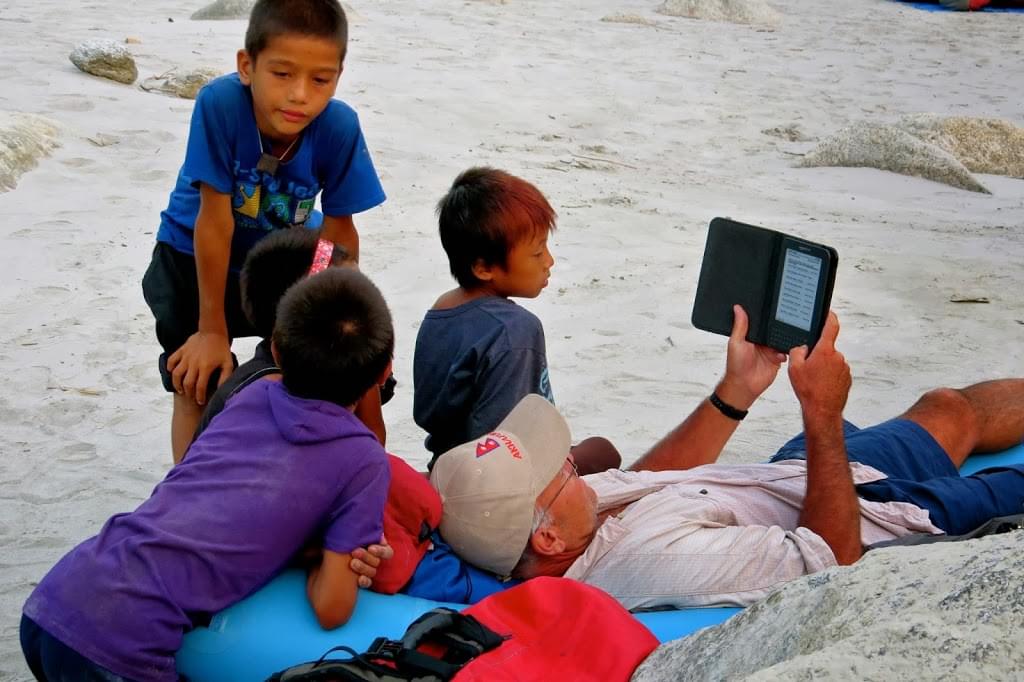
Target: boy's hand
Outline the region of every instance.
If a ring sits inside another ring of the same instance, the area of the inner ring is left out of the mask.
[[[176,351],[167,359],[167,369],[171,373],[173,386],[178,393],[192,398],[200,405],[205,405],[208,395],[214,392],[208,388],[209,377],[215,370],[220,369],[219,385],[225,381],[234,369],[228,336],[217,333],[200,331],[195,333]]]
[[[379,566],[382,560],[389,560],[394,556],[394,550],[387,543],[386,538],[382,537],[381,544],[373,544],[366,548],[357,548],[351,553],[352,558],[350,565],[351,570],[358,575],[357,581],[360,588],[370,588],[375,577]]]
[[[845,406],[852,383],[850,368],[842,354],[836,350],[835,344],[839,331],[838,317],[830,311],[819,340],[810,355],[806,346],[802,346],[792,349],[790,353],[789,375],[791,384],[804,412],[811,412],[829,414],[841,414]]]
[[[719,390],[720,397],[728,403],[739,409],[747,409],[774,381],[781,364],[786,361],[786,355],[772,348],[751,343],[746,338],[749,322],[746,312],[740,305],[733,305],[734,323],[728,343],[725,376]]]

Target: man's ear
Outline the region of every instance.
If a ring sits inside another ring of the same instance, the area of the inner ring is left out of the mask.
[[[493,271],[495,266],[487,264],[485,262],[482,258],[478,258],[474,263],[472,267],[472,273],[477,280],[483,282],[488,282],[492,280],[494,276]]]
[[[252,81],[251,76],[252,68],[254,64],[247,51],[243,49],[239,49],[236,55],[236,69],[239,75],[239,78],[243,85],[251,86]]]
[[[561,538],[556,527],[549,524],[544,524],[530,536],[530,546],[532,551],[539,556],[556,556],[564,552],[566,548],[566,544]]]

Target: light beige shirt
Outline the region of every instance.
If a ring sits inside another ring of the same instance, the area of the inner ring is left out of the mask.
[[[684,471],[648,472],[608,471],[583,477],[598,495],[599,512],[629,503],[621,513],[604,521],[587,550],[570,567],[564,576],[592,584],[611,594],[629,609],[657,606],[689,607],[728,604],[745,606],[757,601],[784,582],[837,564],[832,551],[821,537],[797,524],[805,492],[806,463],[798,459],[775,464],[707,465]],[[916,532],[942,533],[930,522],[928,512],[915,505],[898,502],[881,503],[860,500],[862,542],[866,545]],[[881,471],[856,463],[850,464],[855,485],[886,478]]]

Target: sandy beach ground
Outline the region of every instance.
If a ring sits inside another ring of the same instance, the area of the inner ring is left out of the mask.
[[[992,196],[869,169],[797,169],[793,164],[814,142],[792,142],[761,131],[796,124],[808,138],[821,138],[861,118],[885,123],[912,112],[998,117],[1024,125],[1019,90],[1024,81],[1024,15],[927,13],[887,0],[775,3],[783,22],[772,30],[655,14],[658,0],[352,1],[352,41],[339,96],[356,108],[390,200],[357,220],[363,241],[362,267],[381,285],[396,319],[398,393],[386,409],[390,449],[418,465],[425,462],[421,432],[411,420],[413,343],[422,313],[450,283],[432,208],[457,172],[475,163],[499,166],[537,183],[560,213],[551,286],[537,299],[523,303],[544,320],[554,392],[576,435],[607,434],[631,461],[693,408],[723,371],[725,339],[692,329],[689,320],[707,225],[718,214],[773,227],[833,245],[842,256],[834,303],[843,325],[840,341],[855,374],[847,418],[865,424],[896,414],[927,388],[1024,373],[1024,181],[981,175]],[[0,374],[0,680],[27,678],[16,637],[20,608],[33,586],[58,557],[98,529],[108,516],[141,502],[169,468],[169,399],[155,372],[158,349],[139,285],[166,199],[182,160],[192,103],[81,74],[66,58],[75,45],[90,38],[139,39],[130,45],[143,79],[177,66],[232,70],[246,23],[189,21],[202,2],[37,2],[0,2],[0,43],[6,46],[0,109],[41,114],[62,125],[61,147],[0,198]],[[788,380],[781,375],[728,446],[724,461],[761,460],[800,426]],[[641,17],[651,25],[600,21],[616,13]],[[953,296],[984,297],[989,303],[951,303]],[[252,344],[238,343],[243,358]]]

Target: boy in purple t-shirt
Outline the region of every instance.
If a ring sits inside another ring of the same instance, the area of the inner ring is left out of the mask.
[[[282,373],[282,382],[257,381],[237,394],[190,448],[188,458],[174,468],[135,511],[113,516],[99,533],[65,555],[40,582],[25,604],[21,626],[21,645],[30,668],[38,679],[176,680],[174,657],[184,633],[206,617],[251,594],[287,565],[308,541],[324,547],[322,562],[310,569],[307,592],[319,622],[329,629],[348,620],[356,601],[357,577],[349,565],[352,550],[381,541],[383,512],[390,479],[387,455],[375,435],[352,414],[352,407],[369,388],[389,375],[394,338],[390,315],[381,294],[365,276],[348,268],[331,268],[294,285],[282,299],[273,336],[273,352]]]

